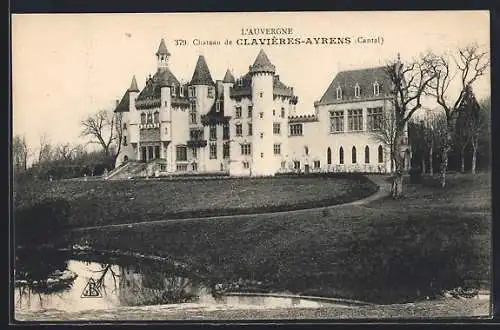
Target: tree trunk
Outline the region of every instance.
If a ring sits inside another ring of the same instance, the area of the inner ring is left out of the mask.
[[[464,154],[465,150],[464,149],[466,148],[462,148],[461,153],[460,152],[461,156],[460,162],[461,161],[460,165],[461,169],[461,173],[465,173],[465,159]]]
[[[472,156],[471,173],[474,175],[476,172],[477,154],[477,140],[473,140],[472,144],[473,150]]]
[[[393,199],[400,199],[404,197],[403,182],[404,162],[404,158],[401,153],[401,149],[403,137],[402,135],[396,137],[394,142],[392,159],[394,160],[394,164],[395,168],[391,190],[391,195]]]
[[[422,154],[422,165],[421,163],[422,170],[422,174],[425,174],[426,172],[426,167],[425,156],[426,155]]]
[[[446,175],[448,164],[448,152],[447,148],[443,148],[442,154],[441,169],[441,187],[444,188],[445,188],[446,184]]]
[[[432,177],[434,173],[433,170],[433,149],[432,145],[429,149],[429,173]]]

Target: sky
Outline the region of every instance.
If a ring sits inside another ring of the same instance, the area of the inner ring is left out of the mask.
[[[135,74],[140,90],[144,87],[146,77],[156,71],[156,50],[163,37],[171,54],[169,66],[177,79],[187,81],[191,79],[198,56],[204,55],[214,80],[222,78],[229,67],[236,77],[245,74],[262,47],[265,51],[283,82],[292,87],[299,100],[296,111],[307,113],[314,112],[313,102],[320,99],[337,72],[341,70],[383,65],[400,54],[403,61],[411,59],[428,50],[438,53],[453,51],[474,41],[489,52],[489,11],[443,11],[403,12],[371,11],[367,12],[220,13],[118,14],[17,14],[12,16],[12,79],[13,135],[24,135],[29,145],[35,148],[41,135],[46,134],[52,143],[82,143],[80,122],[84,117],[102,109],[112,110],[116,100],[121,98]],[[242,36],[242,28],[292,28],[292,34],[283,37],[317,38],[348,37],[353,41],[348,45],[319,45],[243,46],[235,44],[237,39],[268,38],[274,35]],[[490,79],[488,75],[475,83],[474,90],[479,99],[490,94]],[[195,46],[193,39],[221,41],[221,46]],[[360,38],[383,38],[383,44],[363,44],[355,42]],[[186,45],[175,45],[176,38],[186,40]],[[226,39],[231,40],[234,45],[223,45]]]

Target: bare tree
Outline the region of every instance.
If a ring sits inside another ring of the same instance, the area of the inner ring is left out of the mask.
[[[52,155],[53,149],[48,136],[45,132],[42,136],[40,136],[39,144],[38,159],[38,163],[41,164],[49,161],[52,159]]]
[[[471,171],[472,175],[476,173],[477,159],[477,154],[479,146],[479,139],[482,134],[489,135],[490,133],[490,121],[491,103],[489,98],[483,101],[479,107],[479,111],[478,115],[473,117],[471,121],[470,129],[471,135],[470,133],[471,138],[472,152]]]
[[[110,112],[102,110],[94,114],[87,117],[81,122],[82,128],[81,135],[87,137],[91,139],[91,143],[96,143],[100,145],[103,149],[106,155],[110,155],[110,148],[112,144],[115,139],[115,116]]]
[[[465,94],[467,86],[471,86],[478,78],[484,75],[489,67],[489,58],[487,52],[480,50],[479,46],[475,44],[471,44],[458,50],[456,55],[450,56],[446,54],[442,55],[435,55],[431,54],[427,58],[427,65],[436,77],[432,82],[428,90],[428,94],[434,97],[445,113],[447,123],[446,128],[446,138],[442,150],[441,173],[441,185],[444,189],[446,185],[446,173],[448,166],[448,154],[451,148],[454,123],[454,117]],[[460,86],[460,90],[457,97],[452,97],[450,86],[457,79]],[[452,68],[452,61],[454,61],[456,68]]]
[[[70,143],[66,143],[64,144],[60,144],[56,146],[54,151],[55,155],[54,155],[57,160],[70,160],[74,159],[74,157],[75,147],[69,144]]]
[[[420,59],[406,65],[402,64],[398,54],[398,60],[386,66],[386,71],[392,84],[392,102],[394,110],[394,139],[392,155],[390,156],[394,159],[395,168],[391,192],[393,198],[398,199],[404,196],[403,187],[404,153],[403,149],[405,136],[405,131],[408,123],[415,111],[421,108],[421,100],[425,90],[429,84],[435,77],[434,73],[428,70],[425,56]]]
[[[436,150],[442,150],[446,136],[446,120],[445,116],[438,113],[428,113],[424,122],[425,127],[424,140],[428,154],[429,164],[429,173],[432,177],[434,174],[434,154]]]
[[[13,167],[16,172],[27,171],[28,159],[30,150],[27,144],[26,139],[24,135],[23,136],[15,135],[12,142],[12,147]]]
[[[390,151],[390,167],[392,173],[394,170],[394,160],[392,156],[394,152],[394,144],[396,133],[395,117],[391,113],[385,112],[379,120],[378,123],[379,129],[372,131],[372,139],[386,146]]]

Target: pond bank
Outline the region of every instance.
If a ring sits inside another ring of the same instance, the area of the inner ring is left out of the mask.
[[[247,320],[289,320],[312,319],[336,320],[341,319],[416,319],[439,318],[488,318],[490,307],[489,300],[473,299],[462,300],[454,299],[446,299],[444,300],[423,302],[408,304],[382,305],[350,307],[291,308],[269,308],[231,307],[225,306],[215,307],[211,305],[195,305],[191,304],[150,306],[132,307],[123,307],[99,311],[92,310],[70,313],[54,310],[43,313],[21,312],[16,314],[16,320],[21,321],[35,320],[40,321],[99,321],[118,320],[122,321],[153,320],[184,320],[196,322],[206,320],[226,320],[230,321]]]

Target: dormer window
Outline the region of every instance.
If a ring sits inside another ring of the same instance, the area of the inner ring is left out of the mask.
[[[208,96],[209,98],[213,98],[214,96],[214,88],[212,87],[208,87]]]
[[[358,83],[357,82],[354,88],[354,93],[356,98],[359,98],[360,96],[360,87]]]
[[[373,92],[375,96],[378,96],[380,93],[380,86],[378,82],[376,81],[373,85]]]
[[[170,88],[171,92],[171,96],[174,97],[176,96],[176,90],[175,86],[173,86]]]
[[[238,79],[237,83],[238,87],[242,87],[243,86],[243,82],[242,79]]]
[[[338,86],[336,90],[336,92],[337,100],[343,99],[342,98],[342,90],[340,86]]]
[[[179,91],[179,95],[180,97],[184,97],[184,86],[180,86]]]
[[[189,97],[195,97],[196,95],[196,89],[194,87],[190,86],[189,89]]]

